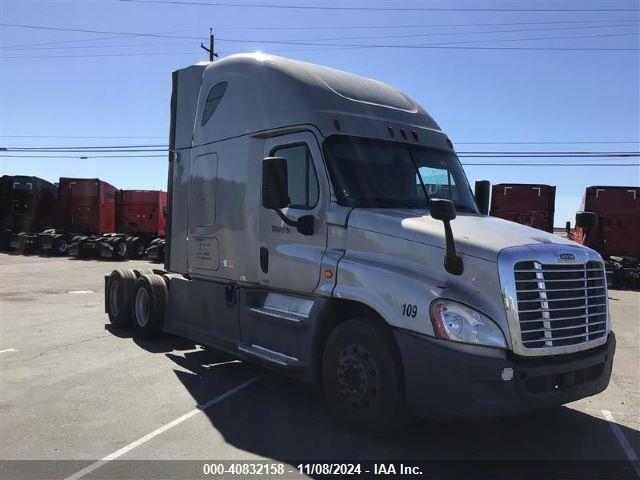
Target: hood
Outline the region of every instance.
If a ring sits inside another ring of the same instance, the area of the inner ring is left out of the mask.
[[[556,235],[499,218],[470,214],[460,214],[451,223],[456,249],[460,253],[495,262],[500,251],[509,247],[539,244],[557,244],[585,248],[580,245]],[[434,219],[424,210],[384,209],[354,209],[349,216],[348,226],[417,242],[445,249],[444,227],[442,222]]]

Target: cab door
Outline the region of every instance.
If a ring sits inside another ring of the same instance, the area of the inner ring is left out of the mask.
[[[321,261],[326,248],[327,230],[325,217],[329,196],[329,187],[318,143],[315,136],[310,131],[266,139],[263,157],[282,157],[287,159],[289,206],[281,211],[289,218],[295,220],[307,214],[314,217],[313,235],[302,235],[295,227],[287,226],[275,211],[265,209],[260,203],[259,226],[259,251],[255,253],[259,256],[258,278],[260,283],[271,288],[305,294],[312,293],[318,284],[320,275]]]

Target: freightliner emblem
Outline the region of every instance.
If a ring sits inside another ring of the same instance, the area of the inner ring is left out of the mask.
[[[576,258],[574,254],[570,253],[562,253],[557,256],[558,261],[570,263],[571,262],[575,262]]]

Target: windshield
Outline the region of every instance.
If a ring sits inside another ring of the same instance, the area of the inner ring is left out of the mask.
[[[455,153],[398,143],[344,136],[331,136],[324,142],[324,150],[330,175],[339,204],[352,207],[415,208],[428,208],[429,198],[443,198],[453,200],[457,210],[477,213],[478,211],[466,177]]]

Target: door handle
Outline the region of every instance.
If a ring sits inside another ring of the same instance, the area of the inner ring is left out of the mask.
[[[268,273],[269,263],[269,252],[267,248],[265,247],[261,247],[260,250],[260,266],[263,273]]]

